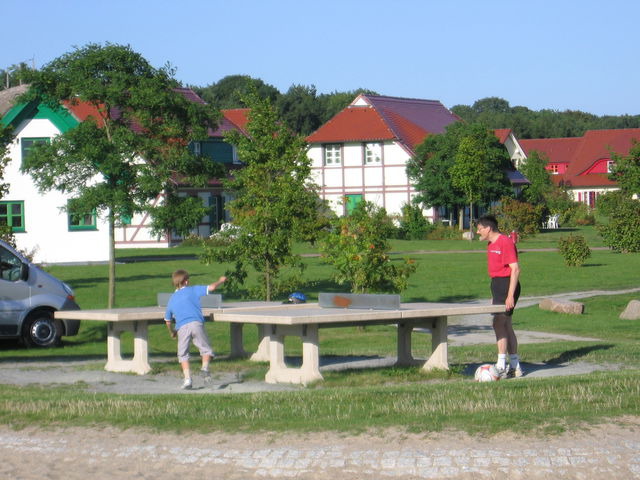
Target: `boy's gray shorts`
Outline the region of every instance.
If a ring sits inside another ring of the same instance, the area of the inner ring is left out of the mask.
[[[177,333],[178,343],[177,352],[179,362],[189,361],[189,350],[191,341],[199,350],[201,356],[208,355],[213,355],[208,336],[203,323],[196,321],[185,324],[179,328]]]

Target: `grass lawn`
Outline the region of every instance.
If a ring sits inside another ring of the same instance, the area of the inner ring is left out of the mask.
[[[450,347],[451,371],[426,373],[417,368],[388,368],[325,373],[325,381],[296,392],[231,395],[183,395],[141,396],[85,393],[82,384],[60,387],[17,387],[4,384],[0,390],[0,422],[17,427],[32,425],[67,425],[138,427],[174,431],[341,431],[350,432],[394,428],[419,432],[458,429],[470,432],[492,433],[509,430],[537,432],[557,432],[589,423],[606,422],[640,414],[640,331],[636,323],[616,318],[630,299],[639,298],[640,294],[596,297],[582,300],[586,306],[584,315],[574,316],[542,311],[536,307],[520,308],[514,318],[516,330],[540,330],[594,338],[598,341],[558,342],[522,345],[522,361],[549,364],[577,361],[621,365],[620,371],[554,378],[534,378],[478,385],[461,373],[466,364],[492,362],[495,358],[495,345]],[[597,250],[582,268],[566,268],[557,252],[527,252],[521,253],[523,296],[582,290],[638,287],[639,255],[624,255]],[[418,270],[402,297],[403,301],[461,301],[489,296],[483,244],[479,250],[466,253],[412,254],[418,263]],[[117,265],[119,306],[153,305],[158,291],[171,291],[170,273],[179,267],[191,271],[195,282],[207,282],[223,273],[225,265],[208,267],[191,258],[198,249],[178,248],[163,252],[166,258]],[[395,355],[395,327],[379,326],[320,330],[322,355]],[[53,350],[28,350],[9,342],[0,343],[0,364],[25,357],[54,358],[96,358],[96,370],[102,367],[105,354],[106,330],[103,324],[86,321],[77,337],[66,338],[63,347]],[[47,269],[72,285],[83,308],[106,307],[107,266],[56,266]],[[154,362],[154,371],[179,370],[175,357],[175,342],[169,337],[163,324],[150,327],[150,355],[168,362]],[[318,291],[345,291],[331,280],[331,269],[318,258],[306,258],[305,290],[313,299]],[[215,361],[212,368],[221,371],[242,371],[246,378],[263,378],[266,365],[222,358]],[[228,353],[228,325],[208,323],[207,327],[218,354]],[[257,347],[256,328],[245,327],[245,345],[248,351]],[[418,356],[431,343],[428,335],[417,336],[414,347]],[[300,343],[293,338],[287,345],[287,354],[300,354]],[[428,250],[407,241],[405,251]],[[435,250],[463,250],[446,241],[452,248],[431,248]],[[131,257],[131,251],[118,254]]]

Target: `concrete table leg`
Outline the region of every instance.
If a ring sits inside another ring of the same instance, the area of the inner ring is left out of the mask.
[[[414,324],[401,323],[397,325],[397,366],[409,366],[414,364],[415,362],[412,352],[412,339],[411,337],[414,326]]]
[[[435,317],[429,320],[432,322],[431,328],[432,340],[432,352],[429,358],[423,367],[423,370],[440,369],[448,370],[448,351],[447,336],[448,320],[446,316],[441,317]]]
[[[250,360],[254,361],[265,362],[270,361],[270,333],[271,325],[266,325],[260,324],[257,325],[258,329],[258,333],[259,343],[257,351],[251,355]]]
[[[243,358],[247,356],[247,352],[244,350],[243,339],[243,330],[244,324],[240,323],[229,323],[230,331],[230,358]]]
[[[286,383],[306,385],[314,381],[323,379],[319,369],[319,338],[317,325],[284,326],[276,325],[271,326],[271,330],[269,350],[270,356],[270,367],[265,377],[266,383]],[[284,338],[288,335],[300,336],[303,345],[302,364],[300,368],[286,367],[284,355]]]
[[[108,322],[108,328],[107,351],[107,363],[104,370],[115,372],[130,372],[142,375],[149,373],[151,371],[151,367],[148,361],[148,322],[144,321],[139,321],[135,322]],[[134,337],[134,354],[132,359],[123,359],[121,353],[121,335],[125,332],[132,332]]]

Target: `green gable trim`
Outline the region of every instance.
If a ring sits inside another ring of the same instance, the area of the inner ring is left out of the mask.
[[[16,105],[9,110],[2,119],[2,124],[11,125],[15,128],[24,121],[32,119],[48,119],[62,134],[78,125],[79,121],[64,108],[60,107],[54,109],[44,104],[39,104],[35,102],[31,102],[27,104],[20,104]]]

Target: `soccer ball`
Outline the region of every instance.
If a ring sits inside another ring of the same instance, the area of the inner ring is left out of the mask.
[[[474,377],[476,382],[486,382],[497,381],[501,379],[496,368],[493,364],[485,364],[480,366],[476,369]]]

